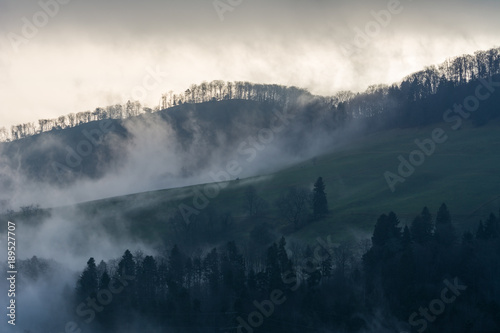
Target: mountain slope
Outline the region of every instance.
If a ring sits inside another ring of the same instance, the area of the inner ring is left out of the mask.
[[[407,159],[410,153],[417,148],[413,140],[427,138],[437,126],[379,132],[340,147],[336,151],[298,164],[267,176],[233,180],[214,198],[207,198],[209,203],[204,209],[197,209],[193,201],[207,190],[204,185],[179,188],[142,193],[79,204],[74,215],[74,208],[60,208],[52,210],[53,216],[71,212],[75,223],[83,223],[91,230],[93,225],[103,225],[111,237],[122,237],[124,233],[146,242],[181,242],[185,245],[217,243],[229,239],[248,240],[251,232],[254,228],[264,222],[269,225],[269,232],[277,237],[282,234],[310,241],[320,236],[330,235],[338,241],[370,234],[378,215],[394,210],[404,224],[410,223],[425,205],[434,213],[442,202],[446,202],[452,214],[454,222],[460,230],[475,230],[478,221],[487,217],[490,212],[496,212],[500,206],[500,175],[497,167],[500,163],[498,148],[500,141],[500,122],[496,121],[482,127],[467,126],[458,131],[447,131],[449,137],[448,141],[438,146],[434,154],[426,159],[405,182],[397,185],[395,193],[391,191],[384,177],[386,171],[397,172],[399,154]],[[318,175],[324,177],[331,213],[325,219],[307,224],[297,231],[281,217],[274,204],[275,200],[291,186],[311,188]],[[253,185],[259,195],[269,203],[269,209],[260,217],[248,217],[245,208],[245,192],[249,185]],[[178,217],[181,203],[199,212],[190,216],[189,223]],[[442,123],[441,127],[445,129],[450,124]]]

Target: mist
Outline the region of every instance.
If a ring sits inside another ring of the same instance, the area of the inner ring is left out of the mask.
[[[96,147],[90,156],[82,157],[83,162],[89,159],[95,159],[98,176],[88,177],[89,171],[81,167],[76,168],[71,183],[54,181],[57,170],[49,168],[41,173],[52,176],[45,179],[34,178],[27,173],[29,169],[22,165],[16,156],[2,156],[3,169],[0,173],[5,189],[2,195],[4,210],[37,204],[45,208],[65,206],[83,202],[135,193],[215,182],[213,175],[225,170],[228,164],[235,161],[240,165],[239,172],[233,178],[245,178],[271,173],[321,154],[331,152],[347,143],[364,129],[364,125],[354,122],[345,127],[334,130],[324,124],[331,123],[331,111],[324,107],[314,110],[307,109],[312,97],[305,97],[300,104],[284,110],[275,109],[271,112],[261,109],[248,109],[244,107],[235,115],[228,113],[212,114],[220,119],[207,119],[203,114],[203,107],[197,111],[196,107],[159,114],[144,115],[123,120],[123,126],[127,133],[126,138],[112,132],[105,136],[104,145],[109,146],[111,158]],[[38,136],[25,154],[41,151],[63,151],[64,155],[47,160],[48,165],[56,162],[64,165],[67,148],[75,152],[76,147],[72,147],[49,133]],[[311,124],[311,111],[317,116]],[[309,122],[307,130],[303,127],[304,122]],[[74,131],[81,136],[81,130]],[[250,108],[257,107],[251,103]]]
[[[318,223],[323,228],[299,230],[276,212],[274,216],[247,216],[242,207],[209,207],[201,212],[196,224],[180,219],[177,202],[193,197],[193,186],[217,182],[229,183],[240,191],[273,178],[276,172],[310,162],[324,155],[343,150],[369,131],[383,128],[392,118],[383,114],[375,126],[370,119],[354,119],[340,125],[334,118],[339,110],[329,99],[340,91],[350,91],[350,98],[362,95],[370,85],[398,83],[408,75],[449,58],[499,46],[500,2],[488,0],[473,1],[396,1],[399,7],[369,38],[369,25],[378,22],[394,1],[371,0],[347,1],[313,0],[243,1],[222,12],[210,1],[194,0],[100,1],[54,0],[30,1],[0,0],[0,128],[117,104],[137,100],[145,107],[156,108],[165,93],[183,94],[194,83],[216,80],[285,85],[307,89],[292,103],[275,104],[245,100],[225,100],[177,105],[170,109],[112,121],[112,129],[71,167],[68,162],[82,140],[90,140],[83,132],[99,129],[100,122],[44,133],[0,146],[0,213],[3,219],[14,217],[19,265],[18,328],[33,331],[63,331],[66,323],[75,319],[75,284],[90,257],[107,262],[111,273],[126,249],[142,260],[145,253],[170,263],[168,252],[176,242],[183,246],[187,256],[207,256],[213,248],[225,246],[226,238],[238,239],[241,252],[250,260],[247,267],[264,274],[266,247],[285,233],[290,242],[285,252],[296,263],[308,254],[303,239],[325,230],[338,221],[307,216],[308,223]],[[343,294],[346,299],[365,299],[361,256],[374,248],[368,241],[372,233],[362,229],[376,221],[365,221],[363,226],[352,224],[337,232],[367,247],[355,250],[349,274],[329,275],[324,290]],[[365,331],[392,331],[394,327],[409,327],[391,314],[381,314],[376,306],[373,314],[357,308],[350,324],[366,323]],[[424,245],[396,254],[420,253],[421,267],[437,266],[443,276],[454,261],[447,259],[459,252],[458,241],[449,251],[438,241],[440,252],[435,256],[445,264],[433,262]],[[232,304],[223,311],[234,311],[230,293],[218,290],[210,296],[209,285],[200,283],[205,310]],[[129,318],[134,331],[161,331],[137,314]],[[238,218],[243,228],[222,234],[217,228]],[[7,237],[4,226],[0,231],[0,257],[7,258]],[[390,263],[387,272],[399,271],[399,261],[391,262],[380,256],[372,267]],[[35,255],[46,269],[31,277],[29,268]],[[430,294],[437,281],[422,279],[427,294],[414,299],[420,301]],[[484,235],[478,254],[491,253],[489,239]],[[379,303],[381,312],[388,310],[389,297]],[[306,282],[304,267],[297,265],[297,273]],[[411,220],[406,216],[397,222],[407,227]],[[45,166],[62,165],[66,173]],[[9,290],[5,279],[1,279],[0,289]],[[257,245],[255,238],[272,238]],[[0,331],[11,327],[2,320]],[[231,217],[231,209],[242,216]],[[304,190],[312,193],[313,185]]]
[[[1,125],[6,126],[91,109],[97,106],[126,102],[136,86],[141,85],[148,68],[160,68],[165,77],[159,85],[140,98],[140,102],[151,107],[158,105],[161,94],[169,91],[182,92],[192,83],[216,79],[291,85],[306,88],[316,94],[331,95],[340,90],[362,91],[372,84],[391,83],[425,66],[441,62],[450,57],[500,45],[500,39],[495,32],[500,28],[494,14],[497,2],[444,1],[437,4],[431,1],[401,2],[402,10],[365,45],[349,55],[342,52],[342,47],[355,41],[357,28],[364,29],[367,23],[374,20],[371,11],[386,10],[388,1],[358,1],[352,2],[328,1],[276,1],[271,4],[258,1],[244,3],[225,13],[224,22],[220,20],[212,3],[204,1],[148,1],[144,3],[86,2],[70,1],[32,38],[15,52],[7,33],[21,34],[24,16],[29,19],[41,9],[37,3],[4,1],[0,3],[3,33],[0,38],[2,59],[0,70]]]

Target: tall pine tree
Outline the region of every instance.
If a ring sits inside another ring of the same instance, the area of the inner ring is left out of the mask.
[[[313,213],[315,218],[320,218],[328,213],[328,204],[326,195],[325,190],[325,185],[323,181],[322,177],[319,177],[314,185],[312,202],[313,206]]]
[[[99,284],[98,280],[98,276],[97,269],[94,258],[90,258],[87,263],[87,266],[80,277],[77,283],[77,294],[80,299],[85,299],[88,297],[95,297],[97,293]]]
[[[453,245],[456,240],[456,233],[453,225],[451,219],[451,215],[445,203],[443,203],[440,207],[436,216],[436,221],[435,226],[436,224],[435,237],[437,242],[442,245],[449,246]]]

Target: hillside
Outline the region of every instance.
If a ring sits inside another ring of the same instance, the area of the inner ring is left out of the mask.
[[[31,185],[42,188],[45,207],[72,206],[77,202],[88,202],[75,206],[79,213],[73,217],[70,208],[54,209],[75,223],[102,225],[110,234],[119,229],[144,240],[166,242],[181,240],[187,244],[214,243],[231,239],[246,239],[261,232],[268,235],[264,243],[282,234],[309,240],[326,233],[342,240],[369,233],[379,214],[396,209],[403,223],[408,223],[426,205],[434,212],[442,202],[448,203],[457,224],[463,229],[471,228],[488,213],[498,209],[497,171],[498,110],[498,48],[469,57],[458,57],[445,63],[408,76],[399,85],[373,87],[364,93],[337,100],[314,96],[303,90],[272,85],[253,85],[240,82],[234,86],[222,82],[214,98],[202,94],[206,89],[193,85],[187,100],[177,106],[172,96],[168,109],[121,119],[104,119],[48,132],[1,144],[2,156],[3,211],[21,201],[27,214],[30,197],[41,198]],[[274,203],[292,187],[309,191],[319,175],[325,179],[331,213],[317,222],[305,217],[294,227]],[[435,143],[431,153],[421,154],[418,167],[407,166],[410,177],[398,175],[401,159],[410,160],[418,147],[414,141],[427,142],[437,127],[442,129],[443,143]],[[207,195],[209,200],[197,198],[199,208],[194,208],[193,197],[197,191],[204,191],[206,185],[188,186],[212,183],[222,171],[232,181],[219,193]],[[249,185],[255,189],[254,196],[262,199],[266,209],[250,216],[244,208]],[[465,104],[480,91],[484,92],[476,112],[454,111],[449,107],[458,103]],[[219,100],[228,88],[231,95],[227,99]]]
[[[188,224],[179,218],[179,204],[185,204],[194,209],[193,200],[196,191],[204,191],[204,185],[178,188],[136,194],[79,204],[72,223],[85,223],[86,227],[103,224],[110,237],[122,237],[126,234],[147,243],[164,242],[169,243],[182,241],[184,245],[200,243],[213,244],[232,239],[245,242],[254,228],[264,222],[269,224],[269,232],[277,237],[283,234],[293,238],[309,241],[313,241],[316,237],[329,235],[338,242],[369,235],[377,218],[381,214],[394,210],[404,224],[409,224],[425,205],[435,214],[441,202],[446,202],[452,214],[454,222],[460,230],[475,230],[480,219],[485,219],[490,212],[497,212],[500,205],[499,175],[497,168],[500,163],[498,148],[500,141],[499,120],[480,127],[468,126],[453,132],[446,123],[438,124],[444,129],[448,128],[449,140],[437,147],[435,153],[404,182],[397,185],[395,193],[391,191],[384,177],[386,171],[397,172],[399,155],[407,156],[416,148],[414,140],[427,138],[436,126],[429,126],[416,129],[394,130],[378,132],[339,147],[335,151],[295,165],[265,176],[233,180],[197,215],[192,215]],[[282,193],[292,186],[310,188],[318,176],[322,176],[325,181],[331,213],[323,220],[306,224],[296,231],[280,215],[274,203]],[[249,185],[254,186],[260,196],[269,203],[269,208],[261,217],[248,217],[245,208],[245,192]],[[69,207],[53,209],[52,214],[58,215],[73,212]],[[228,223],[227,212],[231,217]]]
[[[339,322],[349,329],[340,331],[364,332],[371,322],[393,323],[393,327],[407,327],[407,315],[441,291],[443,279],[460,276],[470,288],[471,297],[459,318],[476,318],[469,308],[498,321],[498,296],[489,290],[498,290],[500,221],[495,214],[500,209],[500,162],[499,75],[440,80],[439,85],[429,85],[427,70],[405,79],[400,85],[380,86],[338,102],[306,93],[281,102],[243,98],[186,103],[153,113],[146,113],[122,119],[103,119],[35,135],[2,144],[0,220],[15,221],[0,225],[2,235],[15,228],[23,280],[44,284],[49,278],[58,285],[60,302],[69,310],[81,307],[72,301],[103,297],[110,283],[125,278],[136,279],[95,323],[106,326],[110,317],[124,326],[132,313],[142,313],[155,325],[194,323],[201,328],[215,321],[220,328],[236,320],[229,315],[254,313],[255,299],[266,300],[270,292],[285,290],[290,300],[280,311],[288,321],[300,319],[300,333],[305,326],[316,332],[321,326]],[[318,213],[312,204],[325,183],[330,211]],[[341,295],[333,304],[326,302],[327,295]],[[379,319],[379,307],[389,310],[386,318]],[[74,317],[73,313],[61,313],[62,318]],[[322,321],[312,319],[327,314]],[[222,309],[214,317],[213,309]]]

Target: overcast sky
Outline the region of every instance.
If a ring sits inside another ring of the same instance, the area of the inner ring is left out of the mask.
[[[217,11],[212,0],[59,0],[57,9],[53,6],[56,0],[0,0],[0,127],[75,112],[91,110],[97,107],[123,102],[132,97],[141,97],[140,102],[152,107],[158,104],[161,94],[170,90],[177,92],[184,91],[190,84],[217,79],[250,81],[258,83],[274,83],[304,87],[317,94],[328,95],[340,90],[362,91],[372,84],[394,82],[427,65],[439,63],[449,57],[500,46],[500,0],[451,1],[401,0],[400,5],[392,7],[393,13],[381,24],[374,25],[372,12],[387,11],[392,1],[372,0],[344,1],[308,0],[221,0]],[[356,44],[357,28],[371,32],[362,45],[348,54],[341,48]],[[151,71],[156,72],[157,82],[152,79],[145,81]]]

